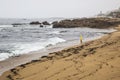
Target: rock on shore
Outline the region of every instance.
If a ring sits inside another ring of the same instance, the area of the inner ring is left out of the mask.
[[[81,27],[97,28],[111,28],[109,27],[115,26],[119,24],[120,24],[120,19],[114,18],[83,18],[79,19],[67,20],[62,20],[58,22],[56,21],[57,22],[53,22],[53,28],[68,28]]]

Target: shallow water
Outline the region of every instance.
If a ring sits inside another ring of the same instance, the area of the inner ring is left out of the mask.
[[[6,24],[3,28],[3,24],[1,28],[0,26],[0,61],[4,60],[12,56],[17,56],[19,55],[28,53],[32,51],[36,51],[42,49],[43,49],[50,46],[57,45],[59,43],[71,41],[71,42],[75,40],[78,40],[79,42],[79,38],[80,34],[83,35],[84,41],[86,41],[94,39],[103,35],[106,33],[108,33],[113,31],[115,30],[109,29],[111,30],[103,29],[98,29],[82,28],[53,28],[55,29],[51,28],[41,28],[38,26],[34,26],[26,25],[22,26],[22,25],[18,27],[12,27],[11,25],[7,25],[6,27]]]

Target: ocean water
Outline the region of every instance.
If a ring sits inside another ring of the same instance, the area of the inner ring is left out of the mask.
[[[11,26],[13,25],[0,25],[0,61],[7,59],[11,57],[18,56],[24,54],[29,54],[29,52],[33,51],[37,51],[41,49],[45,49],[47,47],[59,44],[64,42],[64,43],[69,41],[79,41],[79,37],[81,33],[82,34],[84,39],[83,41],[85,41],[92,40],[104,35],[104,34],[109,33],[115,31],[112,29],[98,29],[82,28],[53,28],[50,26],[42,28],[36,25],[32,26],[28,25],[23,25],[16,27]]]

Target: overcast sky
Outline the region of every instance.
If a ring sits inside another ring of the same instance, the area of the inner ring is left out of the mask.
[[[78,17],[84,17],[93,16],[101,11],[105,12],[116,9],[120,7],[120,0],[0,0],[0,18],[39,18],[56,17],[71,17],[69,18]]]

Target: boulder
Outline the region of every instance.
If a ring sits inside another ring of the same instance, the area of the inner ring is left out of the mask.
[[[49,25],[51,24],[46,21],[45,21],[41,23],[44,25]]]
[[[42,24],[38,21],[34,21],[29,23],[31,24],[29,25],[38,25]]]

